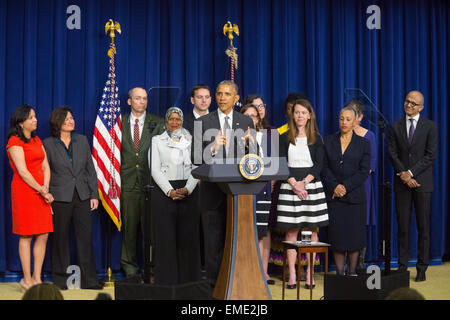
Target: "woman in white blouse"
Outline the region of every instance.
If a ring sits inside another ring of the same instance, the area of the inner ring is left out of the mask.
[[[309,101],[305,99],[299,99],[294,102],[287,132],[280,137],[280,156],[287,156],[290,175],[286,182],[281,184],[277,207],[278,212],[277,223],[278,227],[286,230],[286,241],[297,241],[299,230],[306,229],[312,231],[312,241],[318,241],[318,228],[328,225],[328,213],[326,199],[320,177],[323,161],[324,149],[322,140],[317,125],[314,111]],[[290,249],[286,252],[289,268],[289,280],[287,289],[296,289],[296,273],[295,264],[297,257],[296,250]],[[314,280],[307,267],[306,287],[315,286]],[[308,261],[308,265],[314,262],[314,256],[312,261]]]
[[[192,138],[188,131],[182,128],[183,114],[178,107],[170,107],[165,115],[166,131],[160,135],[153,137],[151,151],[151,174],[157,186],[152,190],[151,209],[154,238],[155,260],[155,284],[177,284],[191,282],[199,280],[201,275],[199,233],[199,223],[200,215],[196,207],[197,191],[196,187],[198,182],[190,173],[194,167],[190,159]]]

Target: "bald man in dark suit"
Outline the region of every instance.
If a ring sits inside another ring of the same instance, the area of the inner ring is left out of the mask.
[[[405,99],[404,106],[406,117],[393,123],[389,133],[389,154],[395,170],[394,187],[396,210],[398,225],[398,241],[399,271],[407,270],[410,253],[410,224],[412,207],[414,203],[418,233],[418,257],[416,267],[417,271],[416,282],[426,280],[425,273],[429,264],[430,248],[430,229],[431,197],[433,189],[433,165],[436,158],[438,146],[438,136],[436,123],[420,115],[424,107],[424,96],[418,91],[410,91]]]

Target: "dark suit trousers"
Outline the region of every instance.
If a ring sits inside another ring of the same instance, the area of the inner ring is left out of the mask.
[[[159,187],[155,186],[154,190],[152,190],[152,201],[151,208],[152,220],[154,228],[155,250],[155,284],[172,285],[198,281],[201,277],[200,250],[200,237],[199,228],[200,214],[198,210],[197,203],[198,192],[196,187],[191,195],[182,200],[175,201],[165,195]],[[181,188],[185,186],[187,180],[169,181],[174,189]]]
[[[138,276],[139,268],[137,254],[139,231],[142,235],[142,247],[144,260],[149,259],[149,254],[144,254],[149,250],[149,246],[146,243],[148,239],[148,232],[150,232],[146,223],[148,214],[146,206],[147,202],[146,197],[144,192],[137,188],[132,191],[123,191],[121,195],[121,210],[123,231],[122,232],[122,242],[121,265],[127,277]],[[148,261],[144,261],[144,269],[149,268]],[[148,270],[144,270],[144,277],[148,277]]]
[[[221,205],[216,209],[207,209],[203,208],[201,215],[203,228],[204,238],[205,265],[206,275],[209,282],[213,285],[215,285],[220,269],[225,245],[227,210],[227,202],[223,201]],[[199,196],[202,196],[201,192]]]
[[[54,213],[53,218],[54,229],[52,241],[53,246],[52,261],[52,277],[55,284],[62,288],[66,288],[66,282],[69,275],[66,272],[70,262],[69,235],[70,224],[73,223],[76,243],[78,261],[77,265],[81,268],[81,288],[88,288],[98,284],[98,280],[94,255],[92,237],[92,224],[90,206],[90,199],[81,201],[75,188],[72,202],[63,202],[53,201],[52,208]]]
[[[402,267],[407,267],[410,254],[410,231],[412,207],[414,205],[418,235],[418,257],[416,266],[417,270],[426,271],[429,263],[430,251],[430,223],[431,201],[431,192],[419,192],[401,187],[402,190],[398,190],[395,192],[398,229],[398,244],[399,266]]]

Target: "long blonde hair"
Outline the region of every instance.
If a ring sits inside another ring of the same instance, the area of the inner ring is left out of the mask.
[[[294,103],[291,109],[291,115],[289,119],[289,123],[288,138],[291,144],[295,145],[295,140],[299,133],[299,130],[295,122],[294,117],[294,111],[296,105],[300,105],[306,108],[310,114],[310,118],[307,122],[305,126],[305,131],[307,139],[307,144],[312,145],[316,142],[316,138],[319,134],[318,125],[317,127],[316,117],[313,108],[311,104],[308,100],[304,99],[297,99]]]

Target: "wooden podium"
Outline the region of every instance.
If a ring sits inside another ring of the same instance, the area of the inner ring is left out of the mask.
[[[238,166],[240,159],[228,160],[225,164],[202,165],[191,172],[194,177],[201,180],[217,183],[222,190],[227,194],[227,226],[224,252],[219,274],[213,294],[214,298],[221,300],[267,300],[272,298],[265,280],[259,251],[256,224],[256,217],[254,207],[256,203],[254,195],[258,194],[264,187],[267,182],[273,180],[284,180],[288,178],[289,172],[285,158],[272,157],[263,159],[264,163],[264,172],[257,180],[247,180],[240,174]]]

